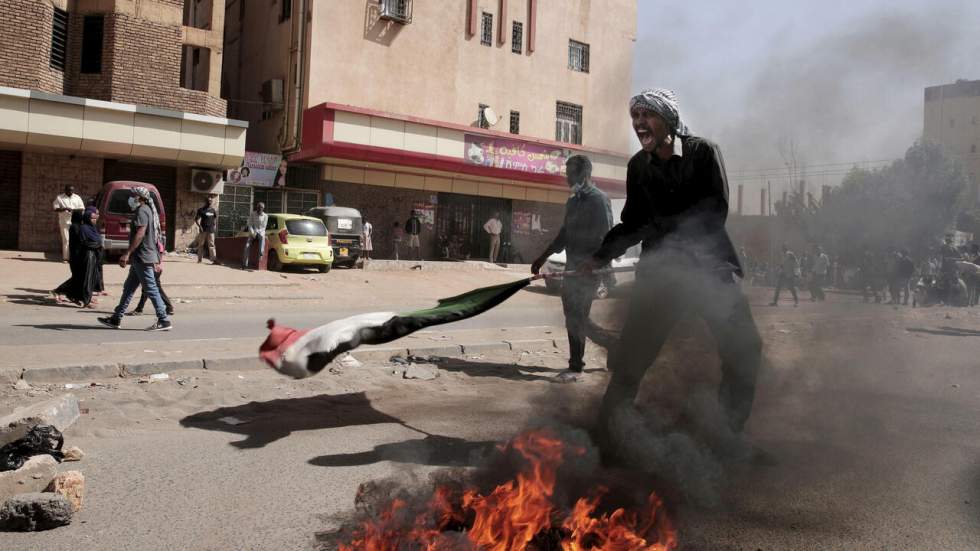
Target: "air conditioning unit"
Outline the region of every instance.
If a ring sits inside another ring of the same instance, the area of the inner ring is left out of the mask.
[[[394,21],[405,24],[411,23],[412,19],[412,0],[379,0],[380,8],[380,18]]]
[[[191,174],[191,189],[193,192],[210,194],[219,194],[223,193],[224,180],[222,178],[222,173],[219,171],[199,169],[192,169]]]
[[[284,83],[283,79],[270,79],[262,83],[261,95],[264,102],[270,105],[273,109],[277,110],[282,108],[284,103]]]

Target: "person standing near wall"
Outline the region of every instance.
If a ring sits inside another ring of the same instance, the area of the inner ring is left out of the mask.
[[[249,235],[246,239],[243,251],[242,260],[242,270],[248,269],[250,257],[250,247],[253,242],[258,242],[258,259],[257,264],[261,264],[261,259],[264,254],[265,244],[265,234],[268,220],[268,216],[264,211],[265,205],[261,202],[257,202],[254,210],[249,216],[247,222],[247,230]]]
[[[489,262],[495,263],[499,254],[500,248],[500,238],[503,227],[499,212],[494,212],[491,218],[484,224],[483,229],[489,236]]]
[[[410,217],[405,224],[405,233],[408,237],[408,245],[410,250],[414,249],[416,260],[422,261],[422,256],[420,242],[420,236],[422,227],[422,223],[417,210],[413,210]]]
[[[70,257],[69,250],[69,230],[71,226],[72,212],[76,210],[82,211],[86,208],[84,202],[80,196],[76,194],[74,186],[69,184],[65,186],[63,194],[59,194],[55,199],[53,203],[53,210],[57,213],[58,219],[58,227],[61,243],[62,261],[67,263]]]
[[[199,230],[199,241],[197,249],[198,263],[202,263],[205,247],[206,247],[212,263],[217,263],[215,243],[215,232],[218,218],[216,210],[213,207],[213,198],[209,195],[206,200],[204,205],[198,209],[195,217],[195,221]]]
[[[370,260],[371,253],[373,250],[373,243],[372,239],[373,231],[373,227],[371,223],[365,220],[363,223],[362,232],[362,254],[364,260]]]

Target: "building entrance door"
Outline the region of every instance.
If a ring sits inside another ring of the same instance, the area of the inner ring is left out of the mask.
[[[0,249],[18,249],[19,227],[20,195],[21,183],[20,179],[21,169],[21,153],[17,151],[0,151]]]
[[[436,221],[436,234],[439,245],[438,258],[467,259],[489,259],[490,238],[482,228],[495,212],[499,212],[503,228],[501,235],[501,243],[510,243],[511,211],[511,201],[507,199],[474,196],[450,193],[439,193]],[[497,260],[508,261],[501,256]]]

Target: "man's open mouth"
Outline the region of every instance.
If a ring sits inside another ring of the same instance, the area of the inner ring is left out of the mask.
[[[646,147],[653,144],[655,140],[653,133],[646,129],[635,129],[636,134],[642,146]]]

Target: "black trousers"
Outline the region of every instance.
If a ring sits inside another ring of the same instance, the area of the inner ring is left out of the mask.
[[[788,288],[792,295],[795,303],[798,303],[798,298],[795,283],[795,276],[782,274],[778,276],[774,297],[772,303],[777,305],[778,303],[782,288]]]
[[[732,430],[741,431],[750,414],[754,398],[757,375],[761,361],[762,343],[747,300],[739,288],[731,279],[731,272],[713,272],[686,268],[652,269],[638,274],[633,296],[619,343],[610,353],[609,362],[612,374],[600,410],[600,421],[606,429],[619,408],[632,405],[646,371],[654,362],[675,325],[682,316],[694,314],[703,318],[714,335],[721,361],[722,378],[718,394],[718,399]]]
[[[174,310],[172,303],[164,290],[161,283],[162,272],[155,273],[157,286],[161,297],[165,305],[168,314],[172,314]],[[141,287],[141,295],[135,311],[142,312],[148,297]]]
[[[584,368],[584,354],[587,337],[608,350],[617,340],[615,333],[605,330],[593,322],[590,317],[591,307],[597,291],[599,283],[598,277],[573,276],[564,278],[562,285],[562,292],[561,296],[566,329],[569,343],[569,369],[578,372],[582,372]]]

